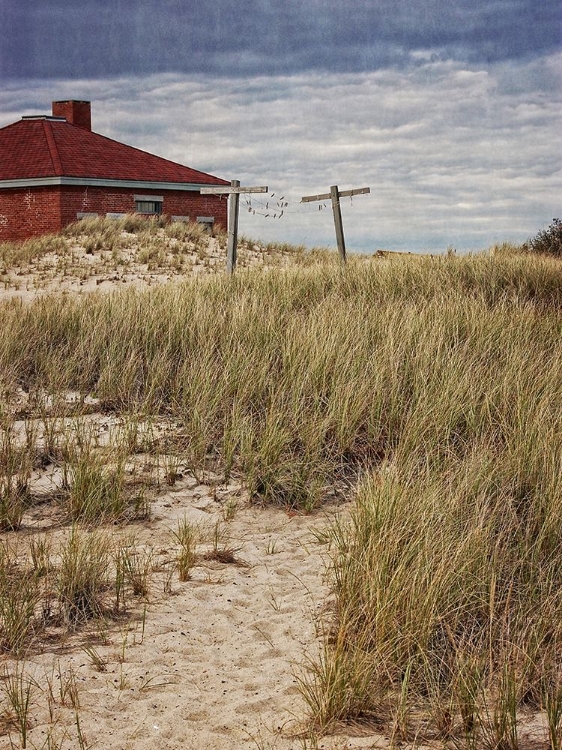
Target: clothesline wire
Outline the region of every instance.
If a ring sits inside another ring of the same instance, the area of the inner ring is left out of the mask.
[[[277,198],[275,193],[268,194],[268,199],[255,198],[255,194],[246,193],[242,193],[245,209],[249,213],[267,218],[281,218],[286,215],[292,215],[305,214],[310,215],[312,211],[321,211],[330,207],[330,202],[311,202],[303,205],[302,201],[287,197],[283,195]],[[353,205],[353,196],[351,196],[351,205]],[[258,206],[261,208],[254,208]]]

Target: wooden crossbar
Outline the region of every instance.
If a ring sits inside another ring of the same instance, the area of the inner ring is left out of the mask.
[[[258,193],[264,193],[268,192],[268,186],[250,187],[237,187],[230,185],[232,186],[222,186],[204,187],[200,188],[200,194],[227,194]]]
[[[347,197],[362,194],[366,194],[370,193],[370,187],[364,187],[366,188],[355,189],[344,191],[338,191],[339,197]],[[331,193],[326,193],[318,195],[310,196],[306,196],[301,198],[301,202],[305,203],[310,202],[321,201],[331,199]]]

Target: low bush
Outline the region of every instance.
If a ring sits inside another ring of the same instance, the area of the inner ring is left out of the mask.
[[[526,249],[532,253],[545,254],[557,257],[562,257],[562,220],[554,218],[552,222],[546,229],[541,231],[533,238],[526,243]]]

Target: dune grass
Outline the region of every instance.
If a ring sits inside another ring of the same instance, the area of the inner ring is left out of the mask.
[[[171,221],[165,216],[147,217],[131,214],[118,219],[104,217],[86,218],[69,225],[58,235],[49,235],[18,242],[0,243],[0,290],[8,295],[28,298],[52,291],[82,292],[103,285],[114,288],[133,282],[145,286],[163,283],[171,279],[199,274],[204,275],[222,273],[225,267],[226,235],[219,225],[210,232],[203,224],[195,222]],[[311,265],[322,259],[329,263],[329,252],[318,248],[307,252],[304,247],[281,243],[263,243],[239,236],[237,268],[258,267],[264,269],[291,264]]]
[[[10,303],[0,307],[0,321],[6,334],[0,343],[1,379],[7,393],[20,387],[29,392],[61,393],[70,390],[97,396],[105,409],[174,415],[183,424],[181,448],[194,469],[213,463],[227,474],[235,467],[244,473],[251,491],[264,499],[309,508],[317,503],[327,483],[400,452],[408,454],[431,441],[442,452],[486,434],[494,420],[501,420],[524,384],[523,398],[528,406],[541,379],[527,374],[535,367],[544,368],[559,352],[561,273],[552,261],[523,258],[495,259],[483,258],[353,261],[344,272],[335,265],[273,272],[240,274],[233,280],[222,278],[196,280],[146,293],[133,290],[85,299],[48,297],[29,305]]]
[[[390,724],[401,739],[417,735],[497,748],[516,748],[521,710],[547,711],[551,748],[562,745],[561,614],[562,456],[562,269],[555,260],[500,252],[494,257],[350,259],[345,270],[335,263],[192,280],[147,292],[131,291],[81,298],[44,298],[27,305],[12,302],[0,306],[0,375],[7,413],[19,387],[30,393],[78,392],[99,398],[102,410],[173,416],[179,426],[174,445],[194,471],[210,468],[227,476],[240,472],[253,499],[310,511],[331,491],[358,498],[350,522],[333,528],[335,619],[322,653],[302,687],[317,728],[363,718]]]

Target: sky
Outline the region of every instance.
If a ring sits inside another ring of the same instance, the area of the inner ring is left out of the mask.
[[[562,5],[556,0],[121,0],[0,0],[0,128],[26,115],[49,114],[53,99],[91,99],[94,131],[225,179],[239,179],[243,186],[268,186],[268,194],[241,196],[240,232],[257,239],[336,247],[330,202],[300,203],[303,196],[328,192],[333,184],[341,190],[370,187],[370,194],[340,199],[347,249],[368,252],[383,248],[416,252],[479,251],[501,241],[523,242],[562,215]]]

